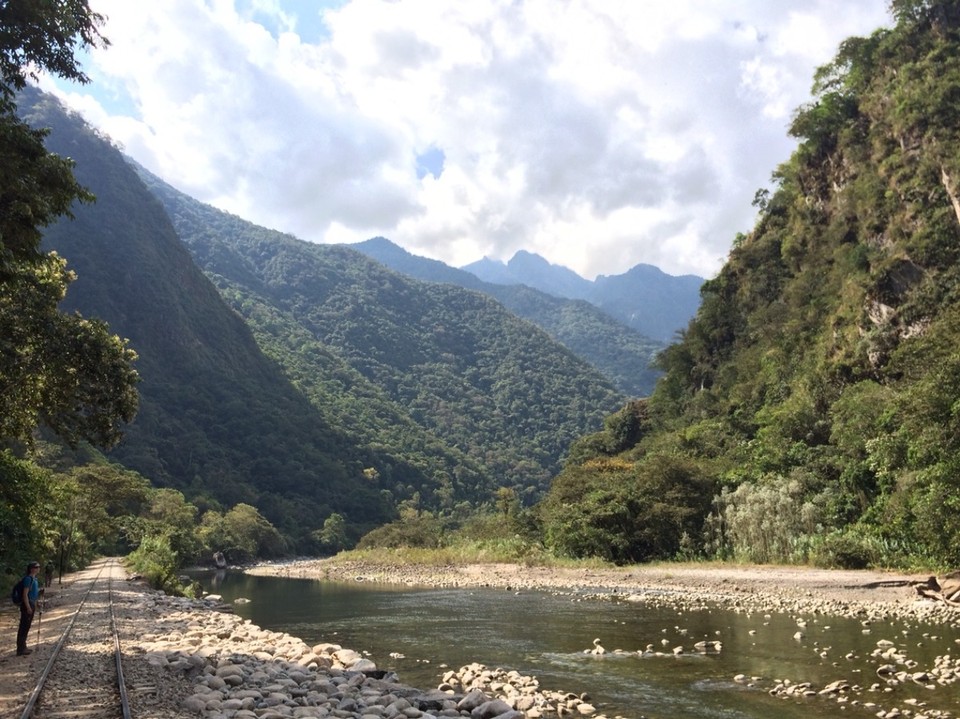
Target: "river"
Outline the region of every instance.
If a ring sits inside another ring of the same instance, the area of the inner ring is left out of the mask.
[[[381,668],[396,671],[403,683],[423,688],[436,688],[444,671],[474,662],[511,669],[538,677],[542,688],[584,693],[607,717],[622,716],[631,719],[750,719],[853,716],[871,717],[894,708],[918,711],[918,707],[954,711],[960,704],[958,685],[930,689],[913,681],[891,686],[877,676],[877,668],[893,661],[876,656],[878,640],[889,641],[913,663],[911,673],[933,667],[936,657],[960,653],[960,628],[899,621],[865,627],[853,618],[736,612],[719,608],[677,611],[628,601],[587,599],[577,595],[495,589],[414,589],[327,581],[253,576],[231,571],[196,575],[207,591],[221,595],[237,614],[260,626],[300,637],[309,644],[332,642],[364,653]],[[812,683],[816,690],[841,679],[864,689],[839,702],[835,696],[816,696],[804,699],[770,696],[768,689],[781,680]],[[695,642],[722,641],[720,653],[705,655],[694,652]],[[587,653],[596,638],[606,651],[601,655]],[[651,644],[654,652],[639,653]]]

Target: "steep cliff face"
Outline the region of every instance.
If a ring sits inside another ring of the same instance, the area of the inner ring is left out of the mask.
[[[701,547],[710,552],[780,559],[847,556],[846,562],[899,561],[915,553],[951,564],[960,559],[960,441],[960,218],[956,177],[960,177],[960,2],[892,2],[896,27],[843,42],[834,61],[816,73],[813,102],[797,110],[790,131],[801,142],[793,156],[773,173],[775,188],[756,194],[761,216],[752,232],[737,238],[722,272],[703,286],[701,310],[681,341],[661,356],[665,375],[650,402],[642,439],[628,451],[637,468],[666,452],[687,456],[716,483],[717,497],[707,517]],[[776,541],[761,538],[761,519],[775,524]]]

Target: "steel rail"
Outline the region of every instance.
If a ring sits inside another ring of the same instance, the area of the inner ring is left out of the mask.
[[[68,624],[57,643],[19,719],[31,719],[38,700],[63,648],[67,641],[79,615],[83,609],[86,602],[106,568],[115,566],[116,562],[112,559],[102,566],[73,613]],[[108,575],[108,588],[107,593],[110,618],[109,626],[113,639],[114,654],[118,689],[120,697],[120,706],[123,719],[131,719],[130,708],[123,675],[122,664],[122,655],[119,639],[119,635],[116,627],[112,589],[112,576]]]

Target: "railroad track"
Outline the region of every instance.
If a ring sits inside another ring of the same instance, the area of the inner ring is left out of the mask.
[[[45,627],[49,638],[51,632],[59,632],[59,638],[20,717],[24,719],[130,719],[131,715],[123,673],[121,647],[114,614],[113,579],[123,576],[123,569],[115,559],[106,559],[76,580],[72,589],[80,598],[72,614],[62,616]],[[38,638],[44,629],[42,612],[33,621]]]

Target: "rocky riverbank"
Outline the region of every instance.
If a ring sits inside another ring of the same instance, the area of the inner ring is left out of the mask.
[[[541,689],[536,678],[474,664],[446,672],[443,686],[426,689],[408,686],[396,674],[380,670],[372,661],[353,650],[329,642],[310,646],[295,636],[264,629],[236,615],[215,596],[193,599],[173,597],[146,587],[142,582],[118,580],[112,592],[132,715],[140,719],[307,719],[311,717],[370,719],[419,719],[467,717],[474,719],[517,719],[567,715],[602,718],[586,697]],[[100,573],[99,564],[68,577],[48,592],[44,634],[37,634],[36,650],[28,657],[15,657],[11,651],[0,654],[0,716],[18,716],[43,670],[65,622],[54,625],[52,620],[75,613],[85,590],[79,580]],[[112,651],[112,646],[90,647],[62,653],[57,663],[73,666],[77,693],[87,690],[84,668],[86,651]],[[9,610],[0,613],[0,625],[12,641],[18,615]],[[103,719],[116,715],[105,705]]]
[[[496,587],[511,591],[543,591],[574,595],[582,599],[620,599],[683,608],[714,606],[755,611],[807,612],[866,618],[903,617],[957,619],[957,610],[937,602],[920,599],[912,584],[926,579],[928,575],[914,575],[866,570],[828,570],[798,567],[680,563],[604,568],[577,568],[492,564],[473,564],[434,566],[333,559],[312,559],[260,565],[246,569],[250,574],[429,587]]]
[[[129,581],[115,594],[126,670],[135,714],[140,719],[203,717],[209,719],[267,719],[315,717],[378,719],[457,717],[512,719],[571,716],[605,718],[587,696],[541,687],[535,677],[477,664],[447,670],[434,688],[409,687],[394,673],[381,671],[368,658],[334,643],[308,645],[297,637],[266,630],[236,616],[213,595],[199,601],[171,597]],[[512,592],[546,591],[570,596],[578,601],[629,601],[692,609],[719,605],[739,611],[806,613],[858,617],[865,625],[893,617],[941,621],[956,628],[958,611],[942,603],[919,600],[910,583],[925,578],[874,572],[831,572],[798,568],[676,565],[599,569],[527,567],[500,564],[429,567],[358,562],[308,560],[250,568],[251,573],[423,586],[499,587]],[[877,716],[897,716],[898,709],[887,707],[882,715],[874,698],[901,684],[923,682],[931,688],[960,681],[960,662],[943,656],[934,667],[922,667],[879,641],[875,652],[884,661],[873,684],[859,685],[840,679],[823,687],[784,680],[767,688],[757,677],[730,677],[782,697],[828,696],[839,703],[872,705]],[[0,671],[0,708],[16,705],[18,694],[31,685],[25,674],[19,684]],[[5,655],[0,662],[39,671],[40,665]],[[69,611],[69,582],[60,597],[51,603]],[[914,716],[945,717],[951,714],[929,710]],[[2,615],[5,626],[13,630],[12,613]]]
[[[920,597],[916,586],[929,576],[870,571],[836,571],[794,567],[768,567],[688,564],[670,564],[623,568],[560,568],[489,564],[436,567],[334,559],[297,561],[249,568],[252,574],[427,587],[495,587],[512,592],[541,591],[568,596],[574,601],[619,601],[643,603],[684,611],[720,608],[762,616],[776,611],[798,619],[797,641],[803,641],[806,622],[800,615],[855,618],[862,624],[864,636],[870,635],[874,626],[889,628],[892,621],[908,628],[922,621],[954,635],[960,626],[960,608]],[[943,653],[929,666],[921,666],[904,648],[881,635],[869,656],[845,655],[846,668],[834,661],[839,678],[817,686],[806,680],[737,675],[729,678],[736,684],[785,699],[836,703],[837,708],[859,707],[881,718],[946,719],[954,716],[952,709],[929,706],[938,703],[953,704],[955,694],[949,687],[960,681],[960,660]],[[483,667],[465,667],[445,675],[439,689],[462,691],[476,674],[488,677],[483,690],[512,701],[512,708],[522,711],[533,704],[518,697],[525,680]],[[549,712],[559,711],[559,715],[596,712],[588,698],[555,692]],[[694,651],[722,651],[721,641],[710,647],[674,646],[658,651],[652,644],[635,652],[642,656],[668,656]],[[931,697],[924,701],[910,696],[910,687],[922,687]],[[829,647],[815,647],[822,658],[829,657]],[[850,670],[862,681],[849,681],[845,676]],[[572,702],[564,707],[563,696]]]
[[[412,719],[436,717],[470,717],[474,719],[517,719],[568,714],[602,717],[585,697],[541,690],[535,678],[473,664],[447,673],[444,686],[430,691],[404,685],[395,674],[379,670],[374,663],[356,652],[331,643],[309,646],[296,637],[263,629],[232,614],[216,610],[217,596],[200,601],[173,598],[157,593],[145,593],[134,609],[141,623],[151,616],[154,630],[127,644],[125,651],[141,656],[149,665],[161,671],[170,686],[161,693],[172,698],[167,716],[199,716],[209,719],[267,719],[323,717],[356,717],[364,719]]]

